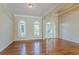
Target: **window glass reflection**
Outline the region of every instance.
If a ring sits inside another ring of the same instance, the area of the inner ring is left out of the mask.
[[[20,53],[21,55],[25,55],[26,53],[26,45],[24,44],[20,44]]]
[[[34,54],[38,55],[39,53],[40,55],[40,44],[37,40],[34,44]]]

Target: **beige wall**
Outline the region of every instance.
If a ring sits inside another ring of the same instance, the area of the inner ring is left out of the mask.
[[[79,44],[79,9],[77,8],[64,14],[59,17],[60,23],[60,38],[67,40],[74,41],[74,42],[78,42]]]
[[[19,29],[18,30],[19,26],[19,22],[20,20],[24,20],[26,24],[26,34],[24,38],[22,39],[24,40],[29,40],[38,39],[42,39],[42,22],[40,21],[42,21],[41,17],[28,16],[15,16],[15,40],[22,40],[21,36],[20,38]],[[34,23],[35,21],[39,21],[40,23],[40,35],[39,36],[35,36],[34,33]]]
[[[1,51],[6,48],[9,44],[13,42],[13,17],[9,10],[6,8],[8,7],[6,7],[2,4],[0,4],[0,51]]]

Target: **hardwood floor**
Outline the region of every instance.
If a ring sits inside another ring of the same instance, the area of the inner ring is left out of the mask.
[[[14,42],[10,45],[4,50],[0,53],[2,55],[75,55],[79,54],[79,44],[77,43],[72,42],[60,39],[47,39],[45,40],[36,40],[22,41],[16,41]]]

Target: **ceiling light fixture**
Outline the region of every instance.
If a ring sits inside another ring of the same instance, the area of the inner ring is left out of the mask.
[[[29,9],[30,8],[33,8],[33,4],[28,4]]]

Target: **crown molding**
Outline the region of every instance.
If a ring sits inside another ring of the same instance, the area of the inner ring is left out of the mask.
[[[73,11],[71,10],[79,9],[79,4],[73,4],[72,6],[66,9],[63,9],[62,11],[62,9],[57,12],[56,12],[59,16],[67,13]],[[64,5],[64,7],[65,7],[65,6]]]
[[[61,4],[57,4],[59,5],[55,7],[54,10],[47,14],[48,15],[43,16],[43,20],[44,19],[47,17],[55,16],[59,16],[59,14],[57,12],[62,9],[65,8],[63,7],[67,5],[67,3],[62,3],[64,4],[59,3]]]
[[[21,15],[15,14],[14,16],[24,17],[28,17],[37,18],[42,18],[38,16],[33,16],[25,15]]]

